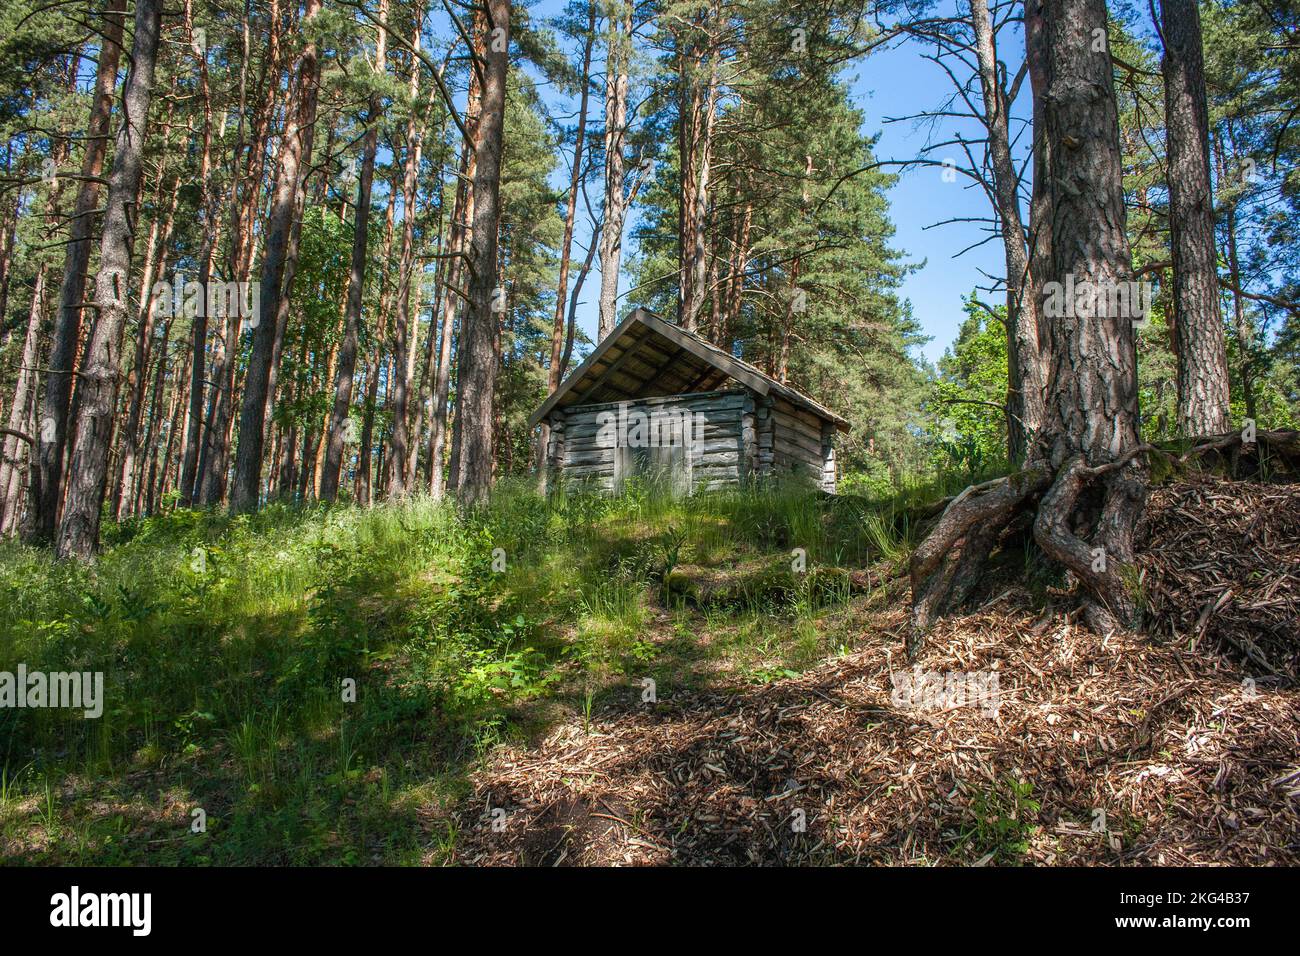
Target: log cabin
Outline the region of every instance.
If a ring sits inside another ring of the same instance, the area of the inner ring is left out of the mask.
[[[831,494],[836,486],[835,437],[850,424],[826,407],[692,333],[640,308],[629,314],[531,415],[529,429],[545,422],[549,427],[544,463],[546,484],[584,482],[603,492],[617,494],[634,478],[667,483],[675,495],[737,485],[759,478],[796,476]]]

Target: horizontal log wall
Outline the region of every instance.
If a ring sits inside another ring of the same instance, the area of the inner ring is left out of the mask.
[[[576,406],[550,413],[551,437],[547,460],[555,476],[571,482],[589,483],[593,489],[609,493],[616,489],[616,441],[646,437],[635,435],[635,411],[663,424],[672,421],[671,416],[702,416],[690,465],[691,489],[737,484],[752,472],[758,461],[753,422],[754,398],[748,391],[731,390]],[[617,436],[620,412],[633,434]],[[680,435],[663,435],[661,441],[680,441]]]
[[[690,468],[692,490],[737,484],[753,476],[800,476],[826,492],[834,492],[837,478],[834,446],[835,426],[777,396],[756,396],[747,390],[729,390],[570,407],[550,413],[551,434],[547,460],[552,476],[575,482],[588,482],[596,489],[607,493],[615,491],[617,455],[609,434],[601,436],[602,423],[617,422],[621,406],[625,420],[636,410],[649,417],[700,413],[706,420]],[[630,467],[625,453],[623,467]]]
[[[772,400],[771,415],[771,473],[778,475],[792,475],[807,479],[823,490],[833,492],[835,475],[833,444],[834,425],[779,397]]]

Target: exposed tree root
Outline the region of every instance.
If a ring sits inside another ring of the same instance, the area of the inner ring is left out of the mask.
[[[919,651],[921,640],[934,619],[956,608],[968,597],[986,560],[1013,516],[1050,483],[1051,472],[1040,466],[968,488],[949,503],[933,529],[912,555],[910,569],[913,592],[913,609],[907,647],[909,659]]]
[[[1084,615],[1089,626],[1100,634],[1136,625],[1137,605],[1133,591],[1136,582],[1131,570],[1134,553],[1133,535],[1147,495],[1144,471],[1129,466],[1142,449],[1138,448],[1123,458],[1103,466],[1088,467],[1080,455],[1065,464],[1040,503],[1034,526],[1034,538],[1046,555],[1073,573],[1085,590]],[[1102,479],[1103,503],[1090,542],[1085,542],[1070,527],[1078,516],[1079,499],[1089,484]]]
[[[1150,444],[1137,445],[1114,461],[1090,467],[1081,455],[1073,457],[1056,469],[1040,460],[1009,476],[972,486],[946,504],[937,522],[913,554],[909,567],[913,591],[912,615],[906,641],[908,658],[916,658],[926,633],[936,619],[957,609],[969,598],[989,558],[1010,527],[1028,510],[1034,511],[1033,537],[1046,555],[1071,573],[1082,586],[1084,620],[1098,634],[1139,626],[1138,580],[1134,565],[1134,534],[1146,503],[1148,458],[1158,458],[1177,469],[1209,457],[1235,477],[1270,472],[1300,473],[1300,431],[1258,431],[1248,443],[1241,431],[1196,441],[1191,449],[1179,456]]]
[[[1245,441],[1245,435],[1239,431],[1198,441],[1188,452],[1178,457],[1163,453],[1166,459],[1179,467],[1197,459],[1210,459],[1210,467],[1217,467],[1233,478],[1262,477],[1275,473],[1300,474],[1300,431],[1288,430],[1257,431],[1252,442]]]

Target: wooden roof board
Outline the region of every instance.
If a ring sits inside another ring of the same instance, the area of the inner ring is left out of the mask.
[[[711,366],[724,378],[729,378],[763,396],[773,392],[847,432],[850,423],[820,404],[692,333],[673,325],[644,309],[636,309],[628,315],[533,413],[529,420],[530,428],[562,403],[566,405],[612,402],[648,397],[636,393],[653,382],[658,393],[680,390],[698,391],[695,386],[711,381],[718,376],[699,373]],[[640,351],[645,353],[644,366],[652,367],[656,359],[661,364],[653,379],[637,379],[638,385],[627,385],[633,376],[624,375],[625,383],[618,384],[619,368],[640,360]],[[679,370],[669,359],[678,355]]]

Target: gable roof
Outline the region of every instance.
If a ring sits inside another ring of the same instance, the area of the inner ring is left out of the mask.
[[[628,315],[534,412],[528,421],[530,429],[556,408],[632,400],[658,396],[714,391],[730,379],[763,396],[774,394],[847,431],[850,423],[820,404],[698,336],[668,322],[644,309],[637,309]]]

